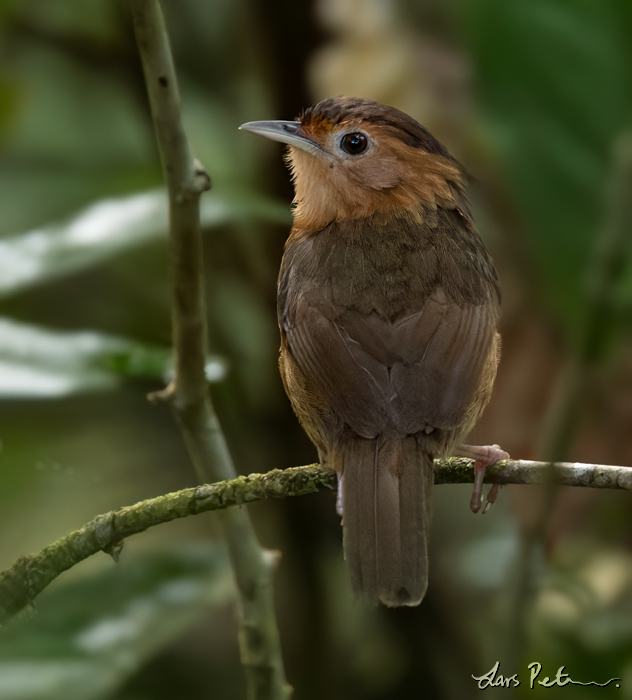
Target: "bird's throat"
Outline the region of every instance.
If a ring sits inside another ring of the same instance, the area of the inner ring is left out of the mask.
[[[354,163],[341,162],[328,156],[317,157],[291,147],[287,159],[291,171],[295,188],[294,211],[294,227],[303,230],[318,231],[334,221],[355,220],[381,214],[387,216],[407,210],[413,215],[418,211],[426,207],[452,209],[457,206],[454,188],[460,188],[462,181],[461,173],[452,163],[441,157],[420,153],[414,162],[408,161],[404,166],[399,159],[381,159],[373,163],[366,161],[361,169],[354,168]]]

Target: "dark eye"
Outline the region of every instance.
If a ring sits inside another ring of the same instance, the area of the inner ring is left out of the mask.
[[[351,155],[358,155],[362,153],[367,149],[369,142],[367,137],[363,133],[357,132],[345,134],[341,140],[341,148],[347,153]]]

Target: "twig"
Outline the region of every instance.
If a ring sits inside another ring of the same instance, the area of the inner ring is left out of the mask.
[[[207,353],[202,244],[199,215],[200,194],[210,187],[210,178],[200,164],[192,158],[182,124],[179,92],[164,20],[158,0],[128,0],[144,71],[163,169],[169,193],[173,302],[173,329],[175,356],[175,379],[167,389],[153,396],[171,402],[200,481],[230,480],[237,475],[209,395],[205,375],[205,361]],[[272,584],[274,558],[267,556],[257,541],[248,513],[244,510],[234,509],[224,513],[221,520],[236,583],[240,630],[239,637],[241,660],[245,670],[249,699],[254,700],[284,700],[291,696],[291,687],[286,683],[274,608]]]
[[[208,511],[224,509],[269,498],[295,497],[312,493],[324,488],[336,489],[336,476],[315,464],[306,466],[255,474],[213,484],[197,486],[151,499],[98,516],[80,529],[67,535],[35,555],[20,558],[10,569],[0,573],[0,624],[4,624],[26,607],[59,575],[79,562],[100,551],[114,554],[120,550],[124,539],[159,524]],[[547,484],[552,476],[557,485],[632,490],[632,468],[589,464],[555,464],[552,469],[548,463],[510,460],[486,470],[485,482],[503,484]],[[452,458],[435,462],[435,485],[473,483],[474,478],[473,461],[462,458]]]

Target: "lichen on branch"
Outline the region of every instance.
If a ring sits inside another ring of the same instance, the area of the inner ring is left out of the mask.
[[[0,624],[4,624],[33,602],[36,598],[56,577],[79,562],[100,551],[112,554],[118,551],[124,539],[161,523],[213,510],[221,510],[270,498],[284,498],[311,494],[323,489],[336,490],[336,475],[316,464],[243,476],[226,481],[184,489],[100,515],[79,529],[65,536],[36,554],[21,558],[9,569],[0,574]],[[511,460],[487,469],[485,483],[512,484],[555,484],[569,486],[632,490],[632,468],[626,467],[573,463],[550,464],[539,462]],[[446,484],[472,483],[474,478],[473,462],[463,457],[435,461],[435,485]]]

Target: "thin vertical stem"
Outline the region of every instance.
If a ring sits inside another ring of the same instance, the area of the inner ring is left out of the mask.
[[[158,0],[128,0],[144,72],[163,170],[169,193],[171,266],[173,297],[173,334],[175,354],[175,377],[169,387],[157,396],[170,401],[200,481],[205,482],[231,479],[237,475],[208,391],[205,375],[205,362],[207,354],[207,336],[202,247],[199,208],[200,195],[210,187],[210,178],[204,169],[192,156],[182,124],[179,92],[165,23]],[[241,658],[246,674],[249,699],[254,700],[284,700],[292,694],[285,680],[280,643],[274,611],[272,578],[275,558],[260,547],[247,510],[233,509],[220,514],[236,584],[240,628],[239,635]]]

